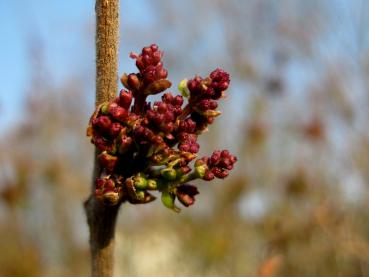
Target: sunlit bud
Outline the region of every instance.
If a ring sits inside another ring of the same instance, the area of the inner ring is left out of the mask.
[[[148,180],[147,181],[147,189],[150,190],[156,190],[157,188],[157,182],[155,180],[151,179],[150,179]]]
[[[215,117],[221,115],[221,112],[220,111],[210,110],[207,110],[201,114],[204,115],[206,117]]]
[[[109,111],[109,103],[104,103],[101,107],[101,113],[105,115],[107,115]]]
[[[146,178],[144,178],[142,174],[139,174],[134,177],[134,184],[136,188],[142,190],[147,188],[147,183],[148,183]]]
[[[198,165],[196,166],[195,164],[195,172],[199,179],[200,177],[201,179],[204,178],[206,171],[207,173],[208,168],[206,164],[201,164],[203,165]]]
[[[178,90],[179,90],[182,96],[187,98],[190,94],[189,90],[188,89],[187,84],[188,80],[187,79],[183,79],[179,84],[178,86]]]

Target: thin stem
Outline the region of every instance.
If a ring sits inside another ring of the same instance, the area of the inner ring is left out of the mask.
[[[119,0],[96,0],[95,8],[96,14],[96,107],[104,102],[111,100],[116,94],[118,87],[118,58],[119,36]],[[85,203],[85,209],[90,232],[90,243],[92,263],[92,277],[111,277],[113,274],[114,239],[116,220],[120,205],[112,206],[108,206],[102,203],[98,202],[94,196],[95,184],[95,178],[99,176],[101,172],[95,155],[93,178],[91,188],[91,195]]]

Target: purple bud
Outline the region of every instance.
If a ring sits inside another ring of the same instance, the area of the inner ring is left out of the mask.
[[[210,181],[214,179],[214,175],[211,171],[207,171],[204,176],[203,179],[203,180],[208,181]]]
[[[183,102],[183,97],[179,95],[175,96],[172,102],[173,105],[176,106],[182,106],[184,101]]]
[[[172,103],[172,102],[174,98],[172,94],[170,93],[165,93],[162,97],[162,101],[168,104]]]
[[[122,107],[117,105],[116,103],[111,103],[109,106],[109,112],[114,119],[119,121],[124,122],[128,115],[128,111]]]
[[[113,138],[117,137],[119,134],[122,128],[123,128],[121,124],[116,122],[117,123],[113,123],[109,131],[110,136]]]
[[[119,99],[119,105],[128,110],[131,104],[132,100],[132,92],[122,89],[120,92]]]
[[[165,113],[166,112],[168,108],[167,109],[167,104],[162,102],[156,102],[157,111],[162,114],[163,113]]]
[[[109,117],[107,116],[100,116],[92,120],[92,125],[95,129],[105,133],[106,132],[108,132],[112,124],[112,123]]]
[[[223,179],[229,175],[227,174],[229,174],[227,170],[223,170],[217,167],[213,167],[215,168],[212,168],[211,172],[212,170],[212,172],[215,176],[216,177],[222,179]]]
[[[199,193],[196,187],[188,184],[183,184],[179,186],[178,186],[176,190],[176,195],[178,199],[183,205],[187,207],[195,203],[195,195],[199,194]]]

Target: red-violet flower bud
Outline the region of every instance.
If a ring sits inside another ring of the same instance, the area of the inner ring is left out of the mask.
[[[210,163],[212,164],[216,164],[220,161],[221,155],[221,151],[217,150],[218,151],[214,151],[210,158]]]
[[[184,142],[180,143],[178,148],[182,151],[193,153],[197,153],[198,152],[200,147],[198,143],[197,142],[197,135],[193,134],[189,134],[188,133],[187,138]]]
[[[204,99],[200,101],[199,102],[196,106],[196,107],[202,111],[211,110],[215,110],[217,107],[218,106],[217,101],[210,99]]]
[[[181,184],[183,185],[178,186],[176,190],[176,195],[178,199],[183,205],[187,207],[195,203],[195,195],[199,194],[197,187],[187,184]]]
[[[119,121],[124,122],[128,115],[128,111],[122,107],[115,103],[111,103],[109,106],[109,112],[114,119]]]
[[[110,136],[113,138],[117,137],[122,129],[123,128],[121,124],[116,122],[114,123],[113,123],[109,131]]]
[[[194,133],[196,132],[196,122],[189,118],[188,119],[181,121],[180,121],[178,130],[179,132]]]
[[[219,69],[214,70],[210,75],[211,81],[212,79],[211,87],[212,87],[216,90],[224,91],[225,90],[228,88],[230,81],[229,74],[221,69],[217,68]]]
[[[168,104],[171,104],[174,99],[174,96],[170,93],[165,93],[162,97],[162,101]]]
[[[177,169],[176,168],[177,175],[182,176],[190,172],[191,172],[191,168],[188,166],[183,166],[181,167]]]
[[[111,127],[112,123],[109,117],[107,116],[100,116],[92,120],[92,125],[94,128],[95,129],[104,133],[109,132],[109,130]]]
[[[120,92],[119,99],[119,105],[127,110],[128,110],[131,104],[132,100],[132,92],[122,89]]]
[[[176,106],[182,106],[184,101],[182,96],[178,95],[176,96],[175,96],[172,102],[173,105]]]
[[[216,176],[215,177],[223,179],[229,175],[227,174],[229,174],[227,170],[223,170],[218,167],[215,167],[211,169],[212,173]]]
[[[99,151],[109,151],[113,150],[113,142],[105,139],[105,138],[100,135],[95,134],[92,140],[95,145]]]
[[[209,181],[213,180],[215,176],[214,175],[211,171],[208,170],[204,175],[203,180],[208,181]]]
[[[158,112],[162,114],[166,112],[167,112],[168,108],[166,103],[162,102],[155,102],[154,106],[156,106]]]

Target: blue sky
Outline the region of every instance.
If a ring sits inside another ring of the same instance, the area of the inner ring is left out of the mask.
[[[0,70],[0,127],[3,131],[9,128],[13,122],[19,120],[21,113],[12,107],[21,107],[27,87],[31,84],[32,61],[30,56],[34,48],[41,48],[43,61],[49,73],[50,83],[57,85],[62,83],[68,77],[80,74],[86,74],[93,86],[94,62],[94,1],[57,1],[35,0],[31,1],[23,0],[0,0],[0,33],[2,40],[0,44],[0,59],[1,63]],[[122,9],[130,9],[122,20],[127,21],[139,13],[148,13],[144,8],[143,1],[122,1]]]
[[[12,1],[0,0],[0,32],[2,39],[0,46],[0,79],[1,83],[0,92],[0,127],[4,130],[21,115],[14,107],[20,107],[26,90],[31,81],[31,73],[32,67],[29,56],[31,51],[30,45],[35,44],[34,47],[41,47],[48,69],[53,71],[52,78],[56,78],[55,82],[61,81],[69,74],[82,67],[71,66],[71,59],[75,62],[83,61],[86,57],[77,57],[74,53],[85,55],[93,54],[93,50],[87,38],[83,39],[84,32],[83,28],[88,28],[88,22],[93,22],[93,1],[44,1],[40,0],[28,1],[16,0]]]
[[[94,60],[94,1],[57,1],[35,0],[31,1],[23,0],[0,0],[0,33],[2,40],[0,44],[0,83],[0,127],[3,131],[22,115],[14,107],[21,107],[27,87],[31,82],[32,62],[29,57],[32,50],[30,46],[41,47],[46,68],[50,73],[51,82],[57,86],[70,76],[83,74],[87,76],[93,90]],[[356,19],[360,17],[360,7],[365,0],[352,1],[338,0],[331,0],[326,3],[332,7],[330,16],[332,23],[336,26],[327,38],[322,40],[321,49],[321,62],[326,63],[326,57],[345,54],[347,58],[358,59],[356,46],[353,40],[355,36],[351,30],[355,30]],[[130,21],[139,23],[139,32],[150,28],[150,23],[156,23],[149,6],[145,0],[126,0],[121,2],[121,8],[125,11],[122,17],[122,27],[126,27]],[[128,71],[133,67],[126,57],[132,45],[136,47],[142,43],[151,43],[138,36],[132,44],[122,46],[121,53],[122,62],[120,67]],[[294,76],[300,76],[304,73],[300,70],[294,70]],[[179,2],[179,9],[192,3]],[[204,45],[206,39],[197,46],[209,45],[209,41]],[[204,47],[205,51],[210,51],[215,45],[211,47]],[[202,25],[204,35],[209,32]],[[155,34],[150,34],[150,39],[155,38]],[[296,82],[296,77],[290,76],[295,79],[291,81]],[[174,34],[179,30],[172,30]]]

